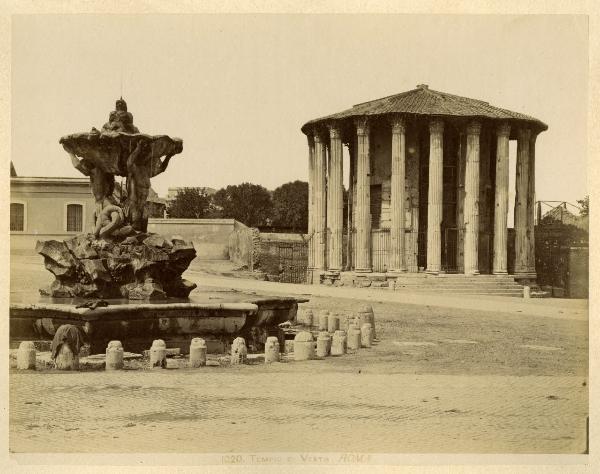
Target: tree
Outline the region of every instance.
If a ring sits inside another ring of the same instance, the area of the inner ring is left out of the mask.
[[[588,216],[589,214],[589,196],[585,196],[582,200],[577,200],[577,202],[580,206],[581,207],[580,212],[580,216]]]
[[[220,213],[222,217],[235,219],[249,226],[254,227],[265,225],[272,214],[273,203],[269,191],[262,186],[249,183],[243,183],[239,185],[230,185],[217,191],[213,196],[213,203],[215,207],[221,209]]]
[[[210,206],[210,198],[201,188],[191,187],[186,187],[179,190],[175,198],[168,207],[168,213],[170,218],[204,218]]]
[[[308,231],[308,183],[297,180],[282,185],[273,191],[273,224],[278,227],[287,227],[291,228],[295,231],[305,233]]]

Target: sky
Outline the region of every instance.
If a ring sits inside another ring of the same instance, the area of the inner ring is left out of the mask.
[[[539,136],[536,145],[536,199],[574,202],[587,194],[588,23],[585,16],[370,15],[251,15],[22,15],[13,17],[11,89],[12,159],[19,176],[81,176],[71,165],[68,155],[58,143],[60,136],[102,127],[121,93],[141,133],[166,134],[184,139],[184,153],[174,156],[166,172],[153,179],[153,187],[161,196],[174,186],[206,186],[216,188],[243,182],[259,183],[269,189],[297,179],[308,180],[308,146],[300,127],[308,120],[346,109],[355,104],[412,89],[425,82],[432,89],[487,101],[493,105],[534,116],[547,123],[550,129]],[[514,196],[514,170],[515,142],[511,142],[511,196]]]

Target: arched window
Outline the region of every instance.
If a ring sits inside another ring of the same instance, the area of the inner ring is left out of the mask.
[[[20,232],[24,231],[25,227],[25,203],[11,202],[10,207],[10,231],[15,231]]]
[[[66,209],[66,228],[67,232],[83,232],[83,205],[79,204],[67,204]]]

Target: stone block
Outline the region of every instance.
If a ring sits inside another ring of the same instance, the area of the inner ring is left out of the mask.
[[[315,350],[313,337],[311,333],[306,331],[303,331],[298,333],[295,337],[294,342],[294,360],[298,361],[307,360],[313,359],[315,354]]]
[[[323,332],[318,333],[316,348],[316,356],[322,358],[328,356],[330,352],[331,344],[331,338],[328,332]]]
[[[325,310],[323,310],[319,312],[318,321],[318,330],[321,331],[327,331],[328,327],[329,311]]]
[[[114,340],[109,342],[106,350],[105,367],[106,371],[115,370],[119,370],[123,369],[124,365],[124,352],[123,347],[121,341]]]
[[[231,348],[231,356],[230,363],[233,365],[245,364],[247,359],[247,349],[245,339],[238,336],[233,342]]]
[[[270,336],[272,337],[268,337],[265,343],[265,363],[278,362],[280,355],[280,347],[279,342],[277,337]]]
[[[373,338],[372,331],[372,327],[370,323],[366,323],[361,326],[361,346],[366,348],[370,348],[372,346]]]
[[[329,333],[333,333],[338,330],[340,329],[340,320],[338,315],[331,313],[328,316],[328,323],[327,330]]]
[[[347,341],[347,345],[348,349],[357,350],[361,347],[361,332],[358,328],[352,327],[348,332]]]
[[[158,339],[159,340],[154,340],[150,349],[150,368],[155,369],[155,368],[159,369],[166,368],[167,364],[166,359],[166,345],[164,340]]]
[[[193,368],[197,368],[206,365],[207,351],[207,346],[205,340],[201,338],[193,338],[190,345],[189,360],[189,366]]]
[[[36,366],[36,356],[37,352],[34,343],[30,341],[25,341],[20,344],[17,355],[17,369],[22,370],[35,370]]]
[[[331,351],[331,355],[333,356],[346,354],[347,350],[347,342],[346,335],[345,331],[341,330],[336,330],[332,338]]]

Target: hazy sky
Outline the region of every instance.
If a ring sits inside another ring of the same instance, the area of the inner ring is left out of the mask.
[[[586,17],[565,16],[429,16],[387,15],[216,15],[13,16],[12,73],[12,159],[19,176],[80,176],[57,141],[63,135],[102,127],[122,90],[137,127],[148,134],[167,134],[184,139],[184,153],[173,158],[167,172],[153,180],[153,187],[163,196],[169,186],[207,186],[216,187],[248,181],[273,189],[284,182],[307,178],[307,140],[299,129],[304,122],[367,101],[414,88],[424,82],[433,89],[484,100],[494,105],[535,116],[550,126],[537,138],[537,199],[574,201],[586,194],[588,34]]]

